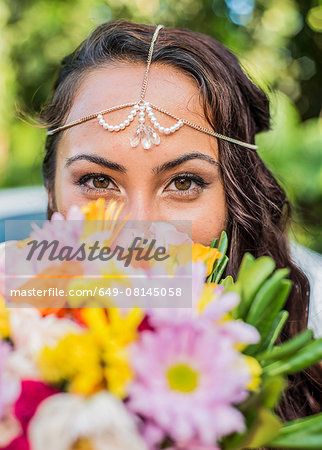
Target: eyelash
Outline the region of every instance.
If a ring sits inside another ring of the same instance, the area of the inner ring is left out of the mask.
[[[187,173],[183,173],[177,175],[171,179],[167,185],[168,186],[173,183],[177,180],[179,180],[183,178],[191,181],[195,183],[196,183],[197,186],[184,190],[175,189],[169,191],[175,192],[175,195],[179,195],[188,197],[189,195],[198,193],[207,187],[210,183],[205,181],[200,177],[196,175]]]
[[[177,175],[171,179],[167,185],[168,186],[174,182],[183,178],[187,179],[198,184],[195,187],[184,190],[174,189],[169,191],[182,196],[188,196],[194,193],[201,191],[211,183],[207,182],[200,177],[196,175],[187,173],[183,173]],[[102,191],[112,190],[114,188],[98,188],[86,186],[85,183],[92,179],[101,177],[106,179],[114,183],[113,179],[105,174],[97,173],[89,173],[77,179],[76,184],[80,186],[88,192],[92,192],[94,191],[102,193]]]
[[[80,186],[88,192],[93,191],[101,192],[105,190],[111,190],[111,188],[101,188],[101,189],[93,187],[86,186],[85,183],[92,179],[97,178],[103,178],[110,181],[114,183],[114,182],[111,177],[101,173],[89,173],[79,178],[76,182],[76,184]]]

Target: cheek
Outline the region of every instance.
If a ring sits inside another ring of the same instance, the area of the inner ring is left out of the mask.
[[[185,224],[182,224],[182,229],[192,230],[192,238],[193,242],[209,246],[214,238],[219,238],[222,231],[226,229],[228,213],[224,189],[222,186],[221,189],[217,189],[206,194],[199,201],[188,204],[180,208],[168,208],[162,211],[162,218],[166,220],[175,220],[190,221]]]
[[[66,216],[70,208],[74,205],[81,207],[89,203],[90,200],[79,194],[75,193],[73,186],[66,182],[63,190],[60,185],[56,184],[55,192],[56,208],[62,215]]]
[[[59,170],[59,166],[57,166],[56,174],[55,179],[55,187],[54,192],[55,198],[55,202],[57,210],[64,215],[68,210],[71,205],[72,207],[71,198],[71,189],[68,184],[64,183],[63,174],[62,176],[63,171]]]
[[[192,238],[193,242],[202,244],[209,247],[213,239],[219,238],[221,233],[226,227],[226,214],[218,214],[213,217],[206,217],[202,219],[193,221],[192,228]]]
[[[227,209],[225,201],[223,197],[220,202],[216,201],[215,205],[210,203],[204,204],[200,211],[199,216],[191,217],[192,223],[192,238],[193,242],[200,243],[204,245],[210,245],[214,238],[219,238],[222,231],[226,228],[227,220]]]
[[[210,245],[214,238],[219,238],[222,231],[226,228],[228,215],[225,192],[223,185],[220,182],[220,188],[219,185],[215,192],[210,192],[209,194],[199,206],[199,213],[191,217],[192,223],[192,241],[206,245]]]
[[[75,189],[72,183],[67,179],[63,169],[60,165],[57,165],[55,180],[54,195],[56,208],[59,212],[65,216],[70,208],[74,205],[82,206],[84,204],[88,202],[83,198],[75,193]]]

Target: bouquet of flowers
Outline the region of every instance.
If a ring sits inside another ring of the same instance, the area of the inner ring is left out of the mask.
[[[322,441],[322,414],[283,424],[275,412],[288,375],[309,367],[322,358],[322,339],[314,340],[309,329],[289,341],[275,345],[288,316],[283,309],[291,287],[287,269],[275,270],[275,262],[269,257],[253,258],[249,253],[244,256],[237,279],[222,278],[227,262],[227,237],[225,233],[209,247],[193,244],[188,236],[169,224],[163,226],[160,240],[170,257],[144,258],[150,252],[145,230],[140,232],[144,248],[129,247],[128,242],[139,233],[126,227],[127,219],[117,222],[121,208],[113,201],[105,207],[103,198],[81,209],[73,207],[65,220],[58,212],[41,227],[36,226],[28,240],[7,244],[10,248],[0,262],[0,448],[9,450],[144,449],[200,450],[256,448],[260,447],[318,449]],[[152,302],[148,283],[160,277],[166,292],[153,290],[163,302]],[[45,247],[37,246],[40,240],[57,243],[50,247],[52,258],[39,258]],[[186,298],[185,285],[189,291],[189,301],[174,302],[177,288]],[[7,276],[12,267],[21,275],[21,261],[28,261],[23,270],[24,276]],[[105,244],[105,250],[95,248],[101,257],[95,259],[93,243],[99,241]],[[128,250],[117,259],[109,258],[116,248]],[[10,297],[7,284],[20,294],[17,298]],[[158,236],[152,225],[149,229],[150,236]],[[39,290],[48,293],[40,299],[36,295]],[[121,292],[124,302],[117,300]],[[130,265],[125,273],[126,260]]]

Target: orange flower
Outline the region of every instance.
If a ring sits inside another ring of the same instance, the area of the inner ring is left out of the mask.
[[[72,307],[64,308],[65,307],[59,308],[53,308],[47,307],[49,308],[37,308],[43,317],[53,314],[60,318],[67,317],[75,320],[77,323],[85,325],[82,319],[81,312],[82,308],[70,308]]]
[[[51,308],[58,309],[64,308],[66,305],[66,296],[56,295],[59,291],[64,290],[65,293],[72,278],[83,276],[83,268],[81,262],[69,261],[63,261],[60,265],[52,266],[45,269],[34,277],[31,278],[18,289],[20,292],[20,296],[16,295],[10,299],[14,304],[27,304],[37,308],[40,308],[50,301]],[[37,291],[38,290],[43,292],[44,296],[36,294],[37,295],[31,295],[33,290]],[[54,289],[54,295],[47,296],[46,293],[50,289]]]
[[[109,230],[113,233],[110,242],[114,242],[113,241],[124,225],[129,216],[127,216],[124,220],[117,224],[116,223],[124,204],[119,204],[115,201],[110,201],[106,206],[104,198],[100,198],[95,201],[93,201],[82,207],[82,211],[85,215],[85,236],[98,231]],[[60,274],[62,278],[56,280],[55,287],[63,288],[67,286],[73,273],[69,271],[76,266],[68,266],[64,264],[58,267],[48,269],[39,275],[40,279],[35,282],[35,279],[30,280],[28,283],[21,287],[21,289],[28,289],[32,287],[39,289],[45,289],[48,282],[48,278],[52,280],[52,276],[56,276]],[[66,308],[66,297],[56,298],[51,297],[51,302],[53,306],[44,308],[38,307],[38,309],[43,316],[54,314],[59,317],[63,317],[67,315],[71,315],[81,323],[81,308]],[[75,275],[79,275],[83,273],[83,269],[80,274],[76,269]],[[63,281],[64,274],[66,277],[65,281]],[[55,307],[56,305],[62,307]],[[37,304],[36,306],[41,306]]]
[[[110,200],[105,207],[105,202],[104,198],[100,198],[95,201],[93,201],[86,205],[81,208],[82,211],[85,215],[85,236],[97,232],[105,230],[111,232],[112,234],[111,238],[109,239],[109,243],[113,242],[123,227],[126,221],[130,216],[130,214],[123,219],[122,221],[118,221],[119,215],[124,205],[124,203],[119,204],[115,201]],[[95,221],[94,223],[88,222],[90,221]]]
[[[192,260],[193,262],[202,261],[206,263],[207,269],[207,276],[209,276],[212,271],[213,267],[214,264],[216,260],[222,257],[222,253],[218,251],[218,249],[205,246],[201,244],[197,243],[192,245]]]
[[[58,317],[61,318],[65,316],[66,316],[68,310],[70,309],[64,308],[53,308],[47,307],[49,308],[37,308],[43,317],[53,314],[54,314]]]
[[[117,205],[117,201],[110,201],[105,208],[105,202],[104,198],[100,198],[95,201],[93,201],[86,205],[81,208],[82,211],[85,215],[85,220],[116,220],[123,206],[123,204],[120,205],[118,209],[116,209]]]

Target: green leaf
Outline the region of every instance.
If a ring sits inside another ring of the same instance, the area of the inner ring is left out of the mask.
[[[212,271],[209,275],[206,280],[206,282],[211,283],[209,282],[219,283],[220,280],[223,273],[228,262],[228,258],[225,254],[227,250],[228,244],[228,239],[227,235],[225,231],[222,231],[220,239],[218,245],[218,250],[223,254],[220,258],[215,261],[213,266]],[[217,242],[217,238],[212,241],[211,247],[214,248]]]
[[[292,449],[321,449],[322,437],[322,413],[295,420],[284,425],[281,429],[278,435],[267,444],[275,448],[286,447]]]
[[[267,256],[263,256],[255,260],[250,266],[246,268],[247,262],[244,265],[243,270],[240,270],[236,282],[237,285],[241,285],[242,298],[238,308],[239,316],[240,318],[244,319],[247,314],[255,295],[265,280],[270,276],[273,271],[275,267],[275,263],[272,258]]]
[[[317,414],[307,417],[298,419],[289,422],[284,425],[283,426],[280,432],[280,435],[283,435],[291,433],[300,432],[308,430],[311,432],[322,430],[322,413]]]
[[[216,238],[214,239],[213,240],[210,246],[212,248],[216,248],[216,246],[218,239]]]
[[[259,360],[265,360],[265,361],[282,359],[288,357],[298,351],[302,349],[304,345],[311,341],[313,337],[313,332],[308,329],[300,333],[295,337],[279,346],[277,346],[258,355],[255,357]]]
[[[247,270],[252,266],[255,261],[255,258],[249,253],[245,253],[245,255],[244,255],[239,269],[238,276],[238,277],[242,277]]]
[[[257,410],[260,406],[264,406],[268,408],[274,408],[277,404],[284,389],[286,385],[286,382],[284,378],[280,376],[275,377],[267,377],[263,379],[259,390],[251,394],[244,402],[239,405],[240,412],[246,413],[250,410]]]
[[[301,433],[294,435],[290,435],[284,436],[280,438],[279,437],[269,442],[267,446],[274,448],[292,449],[307,450],[321,450],[322,446],[322,433],[315,434],[311,435],[306,433],[300,434]]]
[[[265,372],[270,376],[289,374],[295,373],[304,369],[318,362],[322,359],[322,338],[309,342],[305,347],[298,351],[296,355],[292,356],[288,360],[277,361],[269,365],[264,368]]]
[[[280,289],[274,298],[271,303],[266,309],[265,313],[257,327],[262,339],[258,344],[251,345],[246,349],[245,354],[253,356],[260,350],[264,350],[263,341],[266,341],[266,337],[274,332],[274,326],[276,318],[278,314],[285,304],[288,296],[291,289],[292,283],[290,280],[282,280]]]
[[[266,281],[262,285],[256,295],[251,305],[246,319],[247,323],[252,324],[256,326],[259,322],[266,310],[268,305],[273,301],[274,297],[280,289],[281,281],[289,274],[290,270],[288,269],[279,269]]]
[[[224,255],[220,258],[220,262],[217,267],[215,272],[213,274],[213,282],[215,283],[219,283],[220,280],[227,264],[228,262],[228,257],[225,255]]]
[[[281,332],[285,324],[289,317],[289,315],[288,311],[281,310],[278,314],[275,320],[274,320],[269,332],[266,337],[262,341],[260,348],[262,351],[271,349],[275,343]]]
[[[232,277],[230,276],[228,276],[220,281],[220,285],[221,285],[226,289],[227,289],[232,286],[234,285],[234,281]]]
[[[228,240],[227,233],[224,231],[222,231],[218,246],[218,250],[224,255],[225,255],[228,247]]]
[[[281,421],[273,412],[268,409],[264,408],[260,408],[257,414],[257,420],[255,426],[250,435],[243,444],[245,448],[257,448],[262,446],[266,444],[273,436],[277,436],[281,427]]]
[[[273,412],[268,409],[261,407],[256,413],[252,424],[246,435],[239,435],[237,434],[223,441],[222,448],[229,450],[236,449],[244,449],[257,448],[265,445],[268,441],[277,436],[282,425],[280,420]]]
[[[262,338],[261,342],[257,344],[248,347],[246,353],[250,355],[254,355],[260,350],[264,350],[262,343],[270,333],[274,332],[274,326],[275,320],[278,314],[285,304],[287,300],[292,284],[290,280],[282,280],[279,292],[275,296],[271,303],[266,309],[265,313],[261,320],[257,325],[257,328]]]

